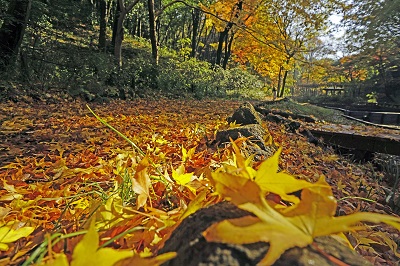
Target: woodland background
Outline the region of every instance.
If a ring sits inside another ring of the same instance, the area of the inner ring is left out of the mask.
[[[393,156],[380,157],[380,167],[373,161],[358,161],[314,140],[314,144],[291,125],[307,128],[330,127],[333,131],[346,130],[363,135],[396,138],[398,131],[373,127],[345,119],[336,111],[290,101],[267,103],[260,100],[289,96],[300,101],[315,103],[340,102],[345,105],[370,103],[369,108],[379,103],[400,104],[400,2],[389,0],[378,1],[304,0],[297,1],[253,0],[218,1],[104,0],[0,0],[0,265],[69,265],[122,264],[156,265],[171,259],[175,254],[159,254],[160,249],[182,220],[199,209],[221,201],[226,191],[216,189],[218,174],[228,169],[234,178],[251,183],[251,192],[244,192],[233,183],[226,186],[253,202],[255,208],[279,207],[274,211],[321,202],[312,197],[330,201],[329,208],[319,208],[318,217],[333,222],[354,214],[365,217],[365,211],[390,215],[376,220],[390,222],[399,228],[400,180],[398,160]],[[245,101],[276,111],[285,111],[291,116],[306,113],[313,122],[297,121],[288,124],[264,120],[258,124],[266,130],[265,142],[283,152],[263,167],[261,161],[242,158],[234,146],[253,145],[244,137],[220,147],[214,142],[218,131],[240,127],[226,119]],[[391,226],[366,223],[362,228],[349,217],[359,230],[346,233],[346,243],[374,265],[397,265],[399,260],[399,232]],[[259,172],[258,176],[284,177],[291,179],[291,185],[274,188],[262,202],[257,202],[257,183],[248,180]],[[280,199],[294,199],[293,188],[301,188],[307,197],[289,202]],[[307,181],[325,188],[317,193],[303,184]],[[311,223],[316,221],[314,213],[300,213]],[[293,224],[303,232],[305,223]],[[334,89],[329,96],[321,89]],[[290,216],[279,221],[287,224]],[[307,241],[309,234],[301,234]]]
[[[386,0],[381,3],[368,0],[352,2],[335,0],[313,1],[233,1],[229,0],[219,1],[114,1],[109,0],[73,1],[1,0],[0,5],[0,56],[2,96],[16,94],[15,86],[24,83],[28,93],[38,90],[45,93],[55,89],[73,96],[79,95],[91,100],[102,97],[117,98],[134,97],[155,92],[164,91],[175,97],[188,93],[197,97],[241,95],[261,97],[276,90],[279,97],[290,95],[308,97],[317,95],[313,88],[346,86],[347,98],[365,101],[368,93],[371,102],[380,97],[384,101],[399,101],[399,1]]]

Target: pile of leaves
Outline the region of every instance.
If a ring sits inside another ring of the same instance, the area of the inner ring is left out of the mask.
[[[397,250],[398,231],[391,226],[370,224],[359,227],[358,221],[383,222],[399,227],[396,216],[366,215],[358,211],[371,211],[391,214],[390,210],[383,203],[384,194],[368,170],[341,159],[331,151],[315,146],[296,134],[287,132],[278,124],[266,124],[278,145],[282,148],[280,167],[285,173],[277,173],[279,153],[263,163],[243,159],[237,147],[244,141],[240,139],[223,149],[209,145],[218,129],[229,127],[225,119],[241,104],[235,101],[160,100],[140,100],[92,105],[91,109],[98,115],[98,120],[82,102],[62,102],[45,106],[38,104],[8,103],[1,104],[0,123],[1,142],[0,147],[1,216],[0,239],[0,263],[11,265],[55,265],[88,265],[102,263],[102,265],[124,264],[158,265],[176,254],[156,254],[164,242],[182,220],[200,208],[213,204],[225,198],[256,215],[241,221],[227,221],[209,228],[204,234],[210,241],[249,242],[261,240],[271,242],[271,249],[264,261],[270,263],[289,246],[310,244],[314,236],[351,230],[347,235],[352,246],[373,263],[394,264],[399,257]],[[254,225],[263,231],[269,226],[275,229],[278,220],[283,229],[292,228],[301,243],[290,243],[286,246],[264,235],[243,240],[231,235],[232,239],[220,232],[231,233],[231,227],[239,226],[248,231]],[[323,232],[317,227],[299,227],[296,219],[311,221],[345,221],[342,227]],[[291,181],[273,185],[261,176],[276,176]],[[289,194],[302,190],[301,199]],[[320,213],[318,204],[324,204],[326,213]],[[234,176],[229,183],[225,183],[224,175]],[[242,193],[243,186],[251,192]],[[335,214],[350,216],[334,218]],[[115,131],[103,125],[113,125]]]

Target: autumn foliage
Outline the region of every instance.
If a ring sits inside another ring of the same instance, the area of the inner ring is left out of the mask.
[[[275,124],[265,124],[280,147],[279,152],[263,162],[253,162],[252,157],[244,158],[240,152],[241,138],[224,148],[210,145],[216,131],[229,126],[226,119],[240,103],[233,101],[216,101],[170,100],[158,99],[90,105],[92,112],[81,102],[50,104],[45,108],[12,103],[2,104],[0,113],[2,141],[0,145],[1,217],[0,238],[1,264],[16,265],[95,265],[156,265],[174,257],[175,253],[157,254],[164,242],[182,220],[199,209],[225,199],[255,215],[214,224],[203,233],[208,241],[236,243],[270,242],[270,249],[262,263],[271,264],[289,247],[311,245],[314,237],[351,231],[350,243],[369,260],[391,261],[398,255],[396,243],[388,236],[399,232],[390,227],[379,225],[380,231],[372,231],[377,226],[363,225],[359,221],[376,223],[383,222],[399,229],[399,217],[361,212],[361,208],[369,211],[378,209],[377,198],[374,204],[359,199],[350,199],[337,203],[337,199],[357,194],[358,182],[367,183],[368,178],[361,168],[351,165],[344,166],[345,162],[332,153],[303,140]],[[346,215],[337,217],[337,212]]]

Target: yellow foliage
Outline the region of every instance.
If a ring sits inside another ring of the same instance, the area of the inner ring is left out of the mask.
[[[89,265],[106,266],[113,266],[117,262],[123,259],[133,256],[133,251],[125,250],[117,250],[110,248],[99,248],[99,236],[95,228],[95,221],[93,220],[87,233],[83,238],[76,246],[73,252],[71,266],[85,266]]]
[[[212,179],[216,192],[240,208],[256,215],[226,220],[209,227],[203,234],[208,241],[239,244],[253,243],[262,241],[271,244],[268,252],[259,265],[271,265],[288,249],[294,247],[304,247],[312,243],[315,237],[329,235],[347,231],[360,229],[360,221],[378,223],[383,222],[400,229],[400,218],[374,213],[357,213],[340,217],[334,217],[337,205],[330,187],[323,176],[314,184],[301,180],[297,180],[293,176],[283,173],[277,173],[280,150],[273,156],[262,164],[257,172],[246,170],[245,161],[238,150],[236,150],[237,166],[243,167],[236,174],[228,173],[221,170],[212,174]],[[283,199],[294,203],[287,207],[265,200],[266,193],[273,193],[278,195]],[[301,189],[301,198],[287,194]]]

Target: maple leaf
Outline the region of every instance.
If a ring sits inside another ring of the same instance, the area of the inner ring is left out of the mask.
[[[195,152],[196,148],[197,147],[193,147],[188,150],[185,149],[183,145],[182,146],[182,162],[184,162],[188,160],[189,159],[191,159]]]
[[[34,230],[34,227],[26,227],[26,226],[19,228],[15,229],[7,225],[4,225],[0,227],[0,250],[2,251],[6,251],[9,249],[8,244],[16,241],[21,238],[29,236]]]
[[[123,259],[128,258],[133,256],[133,251],[123,250],[117,250],[110,248],[99,248],[99,236],[95,228],[95,222],[94,219],[91,223],[88,231],[80,242],[76,246],[73,252],[71,266],[84,266],[89,265],[108,266],[112,266],[117,262]]]
[[[180,185],[184,186],[190,182],[193,175],[193,173],[185,173],[185,168],[183,164],[182,164],[175,170],[176,169],[172,169],[172,176],[175,181]]]
[[[260,261],[260,265],[271,265],[288,249],[294,247],[304,247],[312,243],[315,237],[333,234],[353,230],[360,229],[359,222],[364,221],[378,223],[383,222],[400,229],[400,219],[387,215],[372,213],[357,213],[340,217],[334,217],[337,205],[330,187],[326,182],[323,176],[314,185],[308,186],[302,184],[298,187],[303,187],[299,203],[286,208],[282,207],[275,209],[264,198],[266,186],[263,190],[258,183],[245,177],[221,172],[211,174],[212,179],[215,184],[215,190],[225,198],[232,202],[241,209],[248,211],[256,215],[226,220],[215,224],[208,228],[203,234],[208,241],[239,244],[245,244],[259,242],[269,242],[270,247],[265,257]],[[275,171],[277,160],[272,160],[271,171]],[[266,172],[267,166],[261,166],[259,171]],[[283,182],[283,187],[287,186],[287,182]],[[282,188],[283,193],[289,189]]]
[[[235,151],[233,164],[226,166],[222,169],[211,174],[214,181],[220,185],[223,184],[229,190],[231,186],[230,183],[235,180],[243,185],[247,180],[252,180],[258,185],[263,193],[273,193],[280,196],[284,200],[295,203],[299,203],[299,198],[293,195],[287,195],[289,194],[303,189],[307,187],[320,186],[322,184],[315,184],[302,180],[300,180],[282,171],[278,173],[279,167],[279,159],[281,152],[281,148],[272,156],[261,163],[258,170],[256,171],[250,166],[251,158],[245,160],[236,144],[232,142],[232,145]],[[237,176],[243,177],[245,179],[236,179]]]

